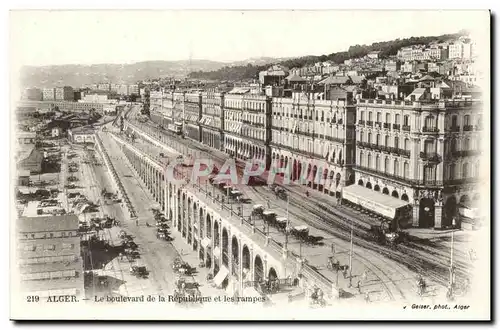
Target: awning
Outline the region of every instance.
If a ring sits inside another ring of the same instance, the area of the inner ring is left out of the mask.
[[[280,223],[284,223],[287,222],[287,218],[285,217],[280,217],[276,218],[276,221]]]
[[[224,266],[222,265],[219,271],[214,278],[214,282],[216,286],[220,286],[224,280],[225,280],[229,273],[228,269]]]
[[[206,237],[202,239],[201,244],[204,248],[206,248],[211,244],[211,240],[208,238]]]

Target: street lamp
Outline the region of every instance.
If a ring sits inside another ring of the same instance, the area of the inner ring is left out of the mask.
[[[454,268],[453,257],[454,233],[454,229],[456,225],[456,221],[455,217],[453,217],[452,222],[451,240],[450,251],[450,282],[449,280],[451,289],[453,286],[454,278]]]

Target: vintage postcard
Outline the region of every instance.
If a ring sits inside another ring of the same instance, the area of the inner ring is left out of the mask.
[[[490,258],[490,13],[486,11],[307,11],[71,10],[32,11],[20,10],[10,12],[11,122],[10,302],[12,319],[19,320],[428,320],[490,320],[491,297]]]

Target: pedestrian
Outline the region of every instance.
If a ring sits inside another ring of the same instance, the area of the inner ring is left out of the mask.
[[[357,283],[357,288],[359,293],[361,294],[361,289],[360,282],[362,281],[358,280]]]
[[[271,208],[269,199],[267,202],[267,206],[269,210]]]
[[[365,294],[365,302],[369,303],[370,301],[369,293],[367,291]]]

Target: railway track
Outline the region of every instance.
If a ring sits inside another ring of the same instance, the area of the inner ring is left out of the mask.
[[[410,270],[422,274],[436,282],[446,286],[448,279],[448,260],[446,260],[447,253],[428,245],[411,243],[407,246],[399,244],[396,249],[392,249],[374,242],[373,238],[368,231],[370,226],[366,221],[360,220],[339,210],[332,207],[327,207],[322,203],[315,201],[311,198],[308,203],[303,203],[304,199],[302,195],[287,186],[281,186],[289,192],[292,197],[289,203],[299,205],[318,217],[320,220],[314,222],[301,216],[301,220],[328,233],[345,239],[352,222],[356,238],[356,244],[377,253],[406,266]],[[142,123],[144,125],[160,134],[164,134],[169,136],[185,146],[190,148],[191,152],[196,151],[204,153],[204,156],[209,157],[219,162],[224,163],[228,156],[220,156],[215,152],[197,146],[192,142],[188,140],[180,140],[176,137],[172,136],[166,132],[159,130],[156,126],[149,123]],[[467,263],[460,259],[466,254],[458,254],[455,264],[457,276],[467,276]],[[333,228],[342,231],[343,233],[336,232]]]

